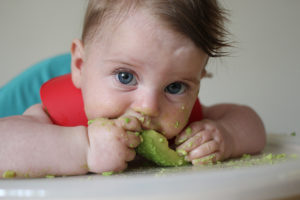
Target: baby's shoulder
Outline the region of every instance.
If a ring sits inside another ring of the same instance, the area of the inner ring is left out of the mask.
[[[52,124],[52,121],[49,116],[47,112],[48,111],[44,109],[42,104],[35,104],[28,108],[23,114],[25,116],[29,116],[35,121],[39,121],[39,122]]]

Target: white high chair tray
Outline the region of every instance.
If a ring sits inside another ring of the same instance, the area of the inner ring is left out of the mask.
[[[300,137],[298,136],[269,134],[266,147],[263,155],[253,156],[250,160],[247,158],[235,161],[229,161],[212,166],[202,167],[187,166],[183,167],[165,168],[157,167],[134,169],[110,176],[105,176],[94,174],[90,174],[82,176],[30,179],[8,179],[0,181],[0,198],[15,198],[22,197],[39,198],[62,199],[68,198],[75,199],[128,199],[132,200],[139,199],[170,199],[174,200],[181,199],[227,199],[236,200],[271,199],[300,199]],[[276,156],[276,154],[278,159],[269,159]]]

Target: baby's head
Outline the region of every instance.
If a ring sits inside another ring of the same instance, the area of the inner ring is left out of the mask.
[[[88,6],[83,33],[82,40],[74,40],[71,47],[72,57],[72,78],[75,86],[81,88],[86,114],[89,119],[100,117],[117,118],[123,115],[133,115],[140,119],[144,129],[154,129],[165,134],[167,138],[171,138],[179,133],[185,126],[198,95],[200,80],[205,74],[205,66],[209,57],[223,56],[222,47],[227,46],[224,37],[226,33],[223,24],[225,18],[216,1],[208,0],[163,0],[91,0]]]
[[[210,57],[218,57],[223,56],[227,53],[223,51],[224,47],[230,46],[226,37],[228,33],[225,27],[226,16],[226,12],[219,4],[217,0],[134,0],[90,0],[86,12],[82,34],[82,39],[83,43],[88,43],[89,41],[93,41],[95,35],[101,31],[105,31],[105,28],[113,28],[113,24],[117,24],[121,22],[129,15],[137,9],[142,9],[150,13],[162,24],[169,28],[169,29],[179,33],[192,40],[198,48],[200,48]]]

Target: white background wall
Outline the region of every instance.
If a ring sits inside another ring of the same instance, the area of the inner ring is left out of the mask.
[[[300,66],[299,62],[300,54],[300,11],[300,0],[221,0],[231,12],[229,28],[233,35],[233,39],[237,41],[230,57],[214,60],[209,63],[208,70],[214,74],[214,78],[203,80],[200,95],[203,103],[208,105],[221,102],[230,102],[246,104],[254,108],[261,116],[269,133],[289,133],[295,131],[300,135],[300,88]],[[0,85],[3,85],[13,77],[31,65],[45,58],[69,51],[71,40],[80,36],[86,0],[0,0]]]

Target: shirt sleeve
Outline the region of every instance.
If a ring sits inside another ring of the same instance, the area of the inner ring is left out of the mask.
[[[81,126],[79,125],[87,126],[87,122],[88,122],[87,118],[85,114],[84,107],[81,90],[74,86],[70,74],[65,74],[67,75],[60,76],[52,79],[42,85],[40,92],[42,103],[45,110],[53,122],[55,124],[63,126]]]

